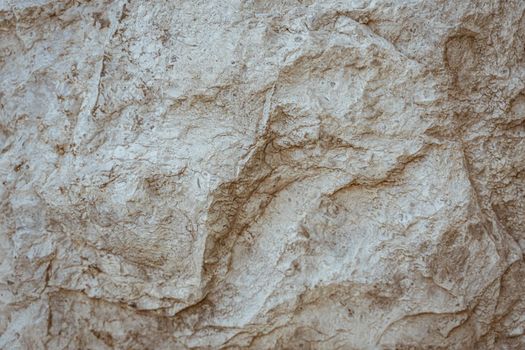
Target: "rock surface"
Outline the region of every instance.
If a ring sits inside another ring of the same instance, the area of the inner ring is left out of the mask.
[[[1,0],[0,5],[0,335],[0,349],[525,349],[525,2],[520,0],[466,1],[385,0],[173,1]]]

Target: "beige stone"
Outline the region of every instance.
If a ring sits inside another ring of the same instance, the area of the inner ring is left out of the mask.
[[[0,0],[0,301],[0,349],[525,349],[525,11],[525,2],[519,0],[465,1],[384,0],[210,1]]]

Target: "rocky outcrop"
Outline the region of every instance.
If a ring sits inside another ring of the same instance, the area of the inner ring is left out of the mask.
[[[525,347],[525,107],[525,2],[517,0],[479,1],[204,1],[6,0],[0,4],[0,349],[520,349]]]

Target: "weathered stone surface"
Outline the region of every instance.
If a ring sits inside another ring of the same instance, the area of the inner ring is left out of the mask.
[[[0,0],[0,349],[272,349],[525,349],[525,22],[525,1],[516,0],[473,1],[373,0],[200,1]]]

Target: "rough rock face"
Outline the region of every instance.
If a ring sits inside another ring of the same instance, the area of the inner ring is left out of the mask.
[[[175,1],[2,0],[0,6],[0,349],[525,349],[525,4],[524,0],[463,1],[387,0]]]

